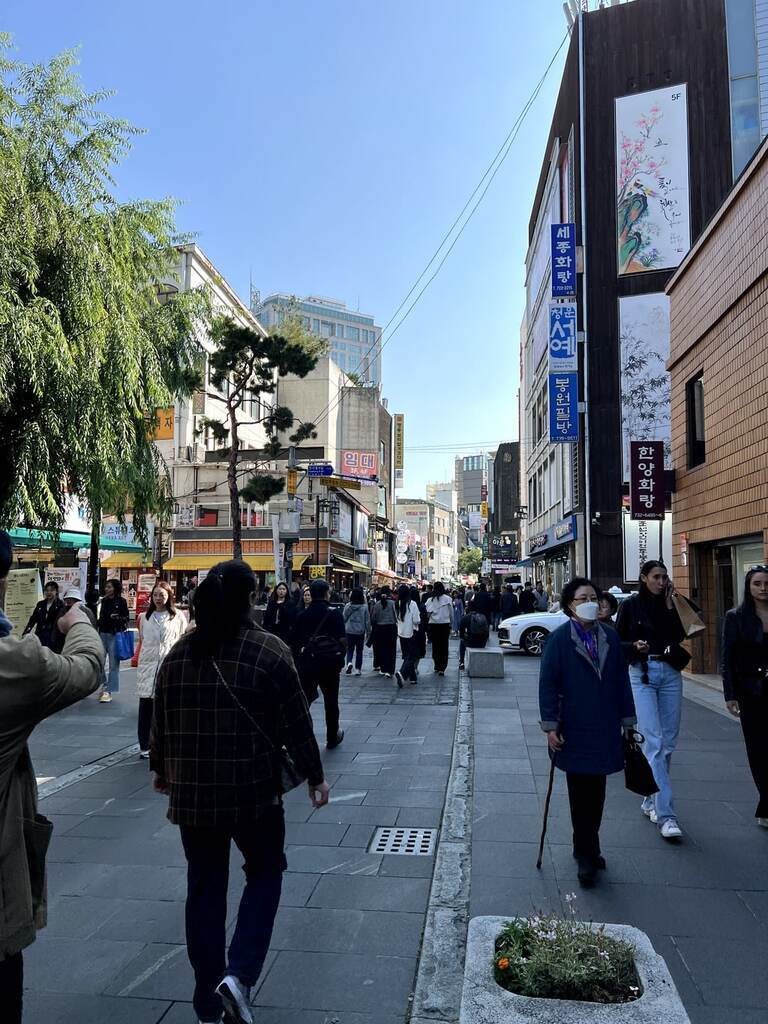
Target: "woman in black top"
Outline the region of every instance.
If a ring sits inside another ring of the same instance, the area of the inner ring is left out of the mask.
[[[57,628],[56,623],[59,617],[65,613],[66,609],[63,602],[60,598],[58,583],[49,580],[44,586],[44,598],[36,604],[35,608],[21,635],[25,635],[34,629],[42,646],[47,647],[59,652],[63,646],[64,637]]]
[[[724,618],[721,667],[725,700],[729,711],[740,718],[750,767],[759,795],[759,801],[755,814],[759,825],[768,829],[768,566],[757,566],[746,574],[743,600],[739,607],[728,612]]]
[[[108,670],[106,661],[104,680],[99,701],[105,703],[111,702],[113,694],[119,691],[119,663],[115,651],[115,635],[127,628],[129,613],[126,601],[122,596],[122,582],[116,578],[106,582],[105,595],[101,603],[98,619],[98,630],[107,656]]]
[[[645,736],[644,752],[652,768],[659,791],[652,797],[644,798],[641,808],[653,823],[658,825],[661,837],[667,840],[678,840],[682,835],[674,807],[670,777],[670,764],[679,734],[682,705],[682,671],[691,656],[680,646],[686,634],[672,600],[674,588],[663,562],[652,560],[640,567],[640,591],[623,602],[618,611],[617,628],[626,656],[630,663],[630,677],[638,720],[638,731]]]
[[[290,599],[287,584],[281,581],[276,586],[269,600],[264,614],[263,627],[270,632],[278,637],[290,646],[291,638],[297,615],[297,607],[295,601]]]

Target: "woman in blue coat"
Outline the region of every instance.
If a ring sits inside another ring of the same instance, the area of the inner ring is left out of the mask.
[[[540,670],[539,691],[541,726],[547,735],[549,749],[557,767],[566,773],[573,830],[573,853],[578,862],[578,879],[585,886],[593,885],[597,870],[606,866],[600,851],[599,835],[606,790],[606,776],[622,770],[624,766],[622,730],[630,731],[637,721],[627,665],[618,635],[596,622],[599,609],[599,591],[589,579],[575,578],[564,586],[560,604],[570,620],[552,633],[547,641]]]

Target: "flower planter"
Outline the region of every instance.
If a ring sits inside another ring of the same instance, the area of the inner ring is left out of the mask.
[[[630,926],[605,924],[605,935],[631,943],[636,952],[635,962],[644,993],[632,1003],[608,1004],[580,1001],[537,998],[513,994],[498,985],[493,974],[494,943],[509,917],[484,916],[471,919],[468,933],[463,990],[459,1024],[662,1024],[691,1024],[665,962],[655,951],[645,933]]]

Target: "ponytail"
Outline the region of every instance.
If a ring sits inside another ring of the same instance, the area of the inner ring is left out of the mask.
[[[253,572],[245,562],[234,560],[217,564],[195,590],[194,603],[196,628],[191,637],[191,647],[194,658],[199,659],[211,656],[222,640],[232,638],[243,625],[251,624],[250,615],[250,596],[256,589],[256,582]]]

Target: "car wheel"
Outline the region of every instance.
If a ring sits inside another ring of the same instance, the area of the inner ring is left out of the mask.
[[[521,639],[521,646],[524,652],[531,656],[541,656],[545,640],[549,634],[547,630],[541,627],[533,627],[525,632]]]

